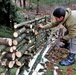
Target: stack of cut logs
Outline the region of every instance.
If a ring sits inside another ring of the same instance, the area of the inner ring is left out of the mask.
[[[46,41],[46,31],[44,30],[40,30],[37,26],[38,23],[46,24],[46,21],[48,16],[42,16],[44,17],[36,18],[33,20],[27,21],[19,24],[15,24],[14,26],[15,32],[13,34],[14,38],[13,39],[7,38],[0,38],[0,44],[3,44],[1,45],[0,46],[1,47],[3,48],[0,48],[0,75],[23,75],[23,72],[24,70],[29,68],[28,65],[30,59],[32,59],[35,54],[41,49],[43,45]]]
[[[5,75],[6,73],[9,69],[7,68],[10,68],[14,65],[15,61],[14,63],[15,55],[13,51],[12,53],[13,48],[12,47],[12,39],[10,38],[2,38],[1,36],[0,41],[0,75]]]
[[[21,75],[24,69],[25,70],[27,67],[28,69],[28,64],[30,59],[32,59],[34,55],[38,52],[46,40],[46,33],[45,35],[46,31],[44,30],[40,30],[37,26],[38,23],[46,24],[46,17],[45,16],[43,17],[34,19],[34,20],[27,21],[20,24],[15,24],[14,26],[15,32],[13,34],[14,37],[13,42],[13,46],[17,47],[16,48],[16,49],[12,51],[14,51],[16,56],[16,61],[19,62],[15,64],[18,66],[21,66],[23,64],[25,65],[20,69],[22,69],[20,73]]]

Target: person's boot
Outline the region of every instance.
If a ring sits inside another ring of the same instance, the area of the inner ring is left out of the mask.
[[[68,59],[64,60],[63,60],[60,62],[58,63],[63,66],[67,66],[73,64],[74,64],[75,60],[75,54],[71,53],[70,52]]]

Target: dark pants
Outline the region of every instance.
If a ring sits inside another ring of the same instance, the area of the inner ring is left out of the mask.
[[[70,43],[69,45],[69,40],[65,41],[67,42],[63,42],[65,43],[64,48],[69,49]],[[68,33],[68,32],[67,30],[64,34],[65,37]]]

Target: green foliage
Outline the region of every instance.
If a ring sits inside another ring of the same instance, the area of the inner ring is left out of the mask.
[[[16,12],[19,10],[17,6],[11,1],[13,0],[0,0],[0,23],[1,25],[5,25],[10,27],[10,20],[14,22],[14,21],[17,22],[18,22],[18,23],[23,21],[23,17],[21,16],[19,16],[21,15]]]
[[[18,23],[23,22],[24,21],[23,17],[17,12],[20,10],[17,6],[12,3],[10,5],[10,15],[9,16],[10,20],[12,20]]]
[[[0,24],[9,23],[9,2],[11,1],[7,0],[0,0]]]
[[[10,28],[5,26],[4,24],[4,26],[0,26],[0,37],[5,37],[9,38],[7,37],[12,38],[13,36],[13,31],[14,33],[13,29]]]

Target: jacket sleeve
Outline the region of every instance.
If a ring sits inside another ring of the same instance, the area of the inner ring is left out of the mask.
[[[68,40],[73,38],[76,37],[76,24],[74,25],[73,25],[69,28],[68,29],[69,33],[65,36],[64,35],[63,39]]]
[[[45,25],[44,24],[44,29],[46,29],[58,26],[59,24],[59,22],[55,21],[53,22],[51,22]]]

